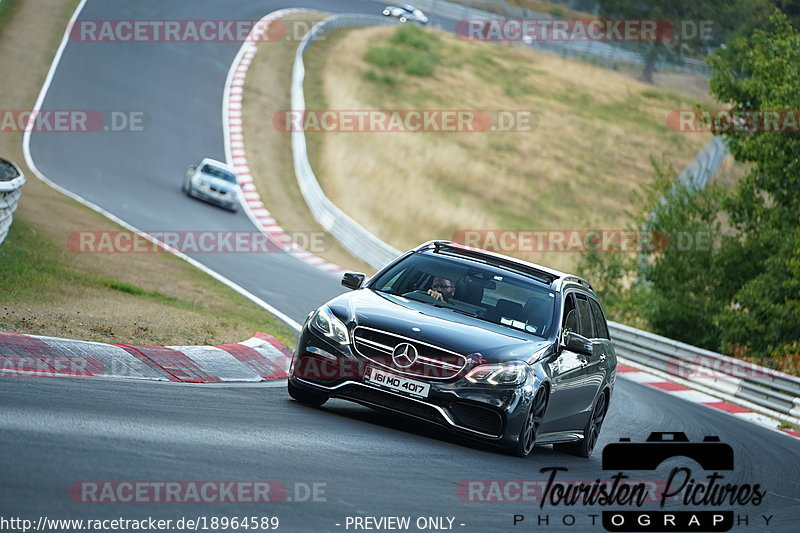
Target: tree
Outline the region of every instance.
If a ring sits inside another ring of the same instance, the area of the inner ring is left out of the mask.
[[[645,59],[642,81],[652,83],[656,64],[659,60],[682,55],[687,52],[704,57],[706,50],[721,45],[734,35],[749,34],[753,29],[764,25],[773,11],[775,3],[789,0],[648,0],[598,0],[600,14],[604,17],[656,20],[665,21],[672,27],[672,38],[661,36],[655,41],[644,43],[643,52]],[[710,23],[709,31],[700,31],[706,23]]]
[[[720,323],[723,327],[723,348],[740,350],[746,353],[768,352],[777,354],[800,341],[800,229],[800,136],[796,127],[791,131],[732,132],[728,137],[730,150],[737,160],[750,162],[752,170],[740,183],[725,207],[736,232],[722,244],[728,260],[736,260],[740,267],[736,272],[749,274],[736,279],[740,286],[729,305],[721,312]],[[725,51],[708,58],[713,74],[710,84],[711,91],[720,101],[729,103],[735,111],[788,111],[797,118],[800,102],[800,34],[784,13],[775,12],[766,29],[757,29],[747,38],[734,39]]]
[[[726,135],[729,148],[737,160],[749,163],[750,172],[729,192],[713,185],[699,192],[674,183],[675,170],[656,162],[653,182],[647,190],[641,211],[635,225],[670,235],[707,233],[712,247],[657,249],[643,261],[612,254],[596,254],[585,257],[580,269],[595,281],[614,318],[636,323],[637,317],[655,332],[699,346],[749,358],[769,356],[781,358],[781,366],[798,371],[790,356],[800,357],[800,126],[800,33],[785,14],[775,10],[765,28],[731,40],[726,48],[708,58],[713,75],[710,81],[711,92],[735,112],[759,113],[778,110],[785,119],[779,126],[795,125],[788,131],[736,130]]]
[[[718,272],[716,243],[720,240],[722,232],[719,213],[726,192],[714,185],[702,190],[675,181],[676,171],[663,161],[652,160],[654,170],[652,179],[635,203],[641,210],[633,229],[645,231],[653,245],[642,254],[616,253],[590,254],[583,258],[579,271],[596,285],[611,316],[628,324],[643,326],[665,336],[710,349],[717,349],[721,339],[716,323],[717,316],[725,301],[724,276]],[[727,296],[728,301],[733,293],[729,288]]]

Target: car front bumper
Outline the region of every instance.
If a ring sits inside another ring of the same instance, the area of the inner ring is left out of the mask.
[[[352,345],[335,344],[306,325],[301,333],[293,360],[289,378],[293,385],[320,393],[329,397],[349,400],[371,407],[398,413],[443,426],[458,433],[506,447],[516,444],[536,388],[531,385],[503,386],[476,385],[463,378],[464,370],[453,379],[437,380],[414,377],[410,378],[431,385],[427,398],[387,389],[364,380],[364,372],[368,366],[382,371],[397,374],[396,370],[379,365],[354,352]]]
[[[189,191],[189,194],[194,197],[203,201],[234,211],[238,210],[239,204],[238,198],[234,195],[220,195],[210,192],[200,190],[196,187],[192,187]]]

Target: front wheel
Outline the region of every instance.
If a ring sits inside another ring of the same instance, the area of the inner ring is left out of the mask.
[[[592,454],[593,450],[597,443],[604,419],[607,413],[608,403],[608,396],[604,391],[598,399],[591,416],[584,430],[584,437],[580,442],[556,444],[554,446],[554,450],[561,451],[584,458],[588,458]]]
[[[525,420],[517,444],[509,450],[512,454],[522,458],[527,457],[533,450],[536,444],[538,432],[541,426],[544,416],[547,404],[546,388],[542,387],[537,393]]]
[[[292,384],[292,382],[288,380],[288,393],[294,400],[307,405],[318,407],[324,404],[328,398],[322,394],[312,391],[300,388]]]

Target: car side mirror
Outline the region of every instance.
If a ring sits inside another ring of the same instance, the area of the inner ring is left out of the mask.
[[[586,356],[591,356],[593,352],[592,344],[590,340],[574,332],[569,331],[564,336],[563,347],[568,350]]]
[[[346,287],[353,290],[361,288],[366,278],[366,275],[362,273],[346,272],[343,276],[341,282],[342,286]]]

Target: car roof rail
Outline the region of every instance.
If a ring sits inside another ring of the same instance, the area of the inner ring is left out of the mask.
[[[526,275],[549,285],[554,281],[562,277],[563,273],[553,271],[525,261],[508,257],[503,255],[449,241],[439,240],[430,241],[422,246],[417,250],[425,250],[433,248],[435,252],[446,253],[457,256],[465,257]]]
[[[592,286],[589,282],[582,278],[573,275],[569,275],[564,277],[562,281],[565,282],[571,282],[576,283],[585,287],[594,292],[594,290]]]
[[[416,251],[422,251],[427,250],[432,248],[437,249],[441,247],[454,244],[451,241],[443,240],[432,240],[420,245],[413,250]]]

